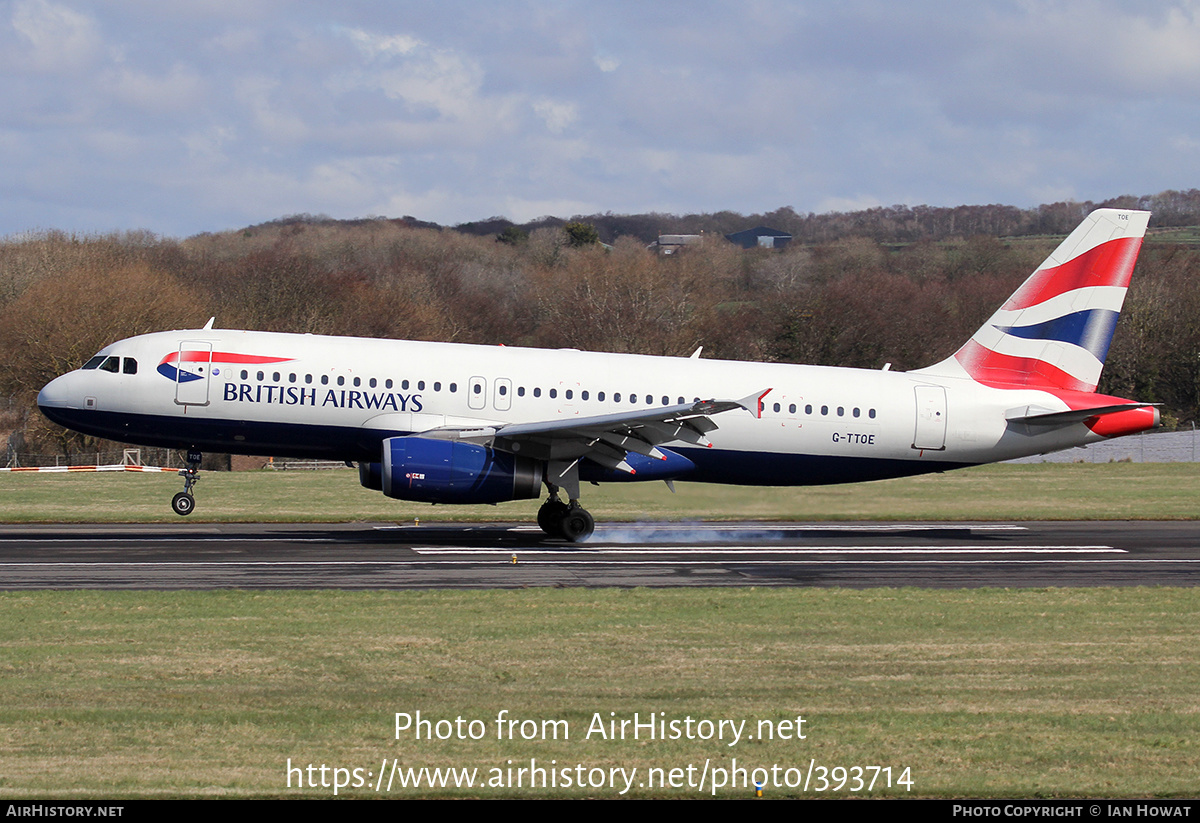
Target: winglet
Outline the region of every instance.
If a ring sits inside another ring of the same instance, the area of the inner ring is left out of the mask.
[[[748,411],[756,417],[761,419],[763,408],[762,399],[774,389],[769,388],[758,392],[756,392],[736,402],[741,407]]]

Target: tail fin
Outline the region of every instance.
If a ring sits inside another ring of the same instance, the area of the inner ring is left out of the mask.
[[[1018,387],[1093,392],[1097,386],[1150,215],[1144,211],[1101,209],[1090,214],[987,322],[951,358],[917,373],[966,376],[986,385],[1008,388]]]

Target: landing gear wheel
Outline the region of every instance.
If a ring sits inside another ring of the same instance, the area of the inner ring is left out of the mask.
[[[542,505],[537,514],[537,524],[549,537],[562,537],[561,525],[563,518],[569,510],[568,505],[556,498],[550,498]]]
[[[560,522],[560,535],[569,542],[582,542],[592,535],[595,526],[593,517],[584,508],[574,507],[569,509]]]
[[[184,479],[184,491],[176,494],[172,500],[171,506],[174,512],[181,516],[189,515],[195,509],[195,502],[192,491],[199,478],[199,472],[202,456],[200,452],[189,449],[186,456],[186,467],[178,472]]]

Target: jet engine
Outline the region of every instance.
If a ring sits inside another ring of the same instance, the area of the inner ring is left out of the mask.
[[[392,498],[423,502],[456,504],[495,503],[518,499],[533,499],[540,495],[543,478],[543,465],[538,461],[464,442],[414,437],[394,437],[383,441],[381,463],[360,463],[360,484]]]

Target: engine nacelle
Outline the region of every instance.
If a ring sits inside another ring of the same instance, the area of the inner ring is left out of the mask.
[[[396,437],[384,440],[381,464],[360,465],[360,482],[371,489],[378,478],[380,490],[387,496],[398,499],[435,503],[495,503],[518,499],[536,499],[540,494],[543,478],[543,465],[538,461],[468,443],[415,437]]]

